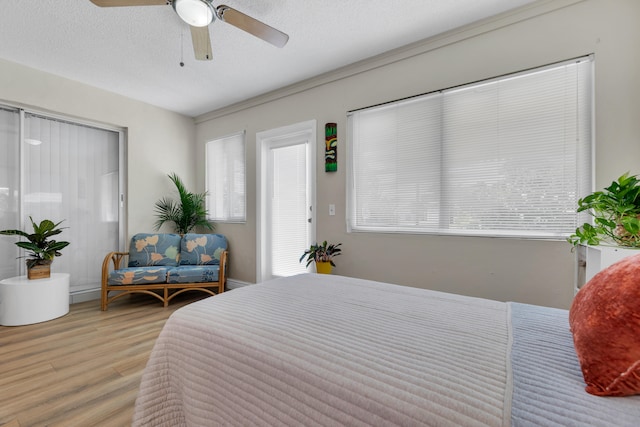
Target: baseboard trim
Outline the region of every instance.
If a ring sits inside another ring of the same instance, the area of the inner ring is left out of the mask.
[[[101,296],[101,289],[97,288],[98,289],[92,289],[80,291],[71,292],[69,296],[69,300],[70,304],[73,304],[88,301],[95,300],[99,300]]]
[[[227,280],[227,287],[226,285],[227,290],[230,290],[246,286],[252,285],[252,283],[237,280],[229,278]]]

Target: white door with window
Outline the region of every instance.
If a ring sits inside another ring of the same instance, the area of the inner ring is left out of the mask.
[[[315,170],[316,122],[314,120],[258,133],[256,138],[257,146],[258,183],[257,254],[257,282],[276,277],[282,277],[306,272],[305,263],[299,262],[300,257],[315,239]]]

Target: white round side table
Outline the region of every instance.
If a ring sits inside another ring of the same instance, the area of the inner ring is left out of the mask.
[[[25,276],[12,277],[0,281],[0,325],[7,326],[17,326],[38,323],[54,319],[63,316],[69,312],[69,285],[70,275],[66,273],[52,273],[50,278],[30,280]]]

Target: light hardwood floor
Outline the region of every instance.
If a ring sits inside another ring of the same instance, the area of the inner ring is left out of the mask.
[[[141,376],[154,343],[164,323],[173,311],[191,302],[204,298],[205,294],[193,292],[177,296],[166,309],[160,302],[151,296],[137,295],[122,298],[109,305],[109,311],[101,312],[99,300],[70,305],[70,312],[63,317],[39,324],[14,327],[0,327],[0,425],[15,426],[129,426]]]

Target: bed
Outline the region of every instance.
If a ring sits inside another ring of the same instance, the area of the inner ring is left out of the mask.
[[[142,377],[133,420],[134,426],[330,426],[337,425],[360,426],[529,426],[638,426],[640,418],[640,395],[621,398],[600,397],[587,394],[568,326],[568,311],[515,303],[507,303],[333,275],[304,274],[240,288],[182,307],[169,318],[156,343]]]

